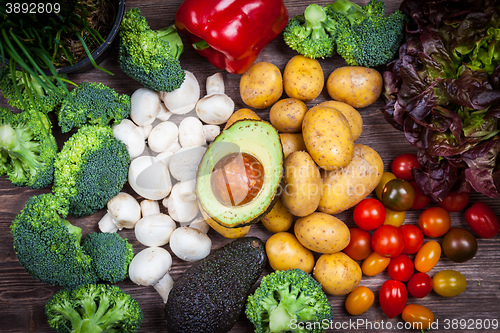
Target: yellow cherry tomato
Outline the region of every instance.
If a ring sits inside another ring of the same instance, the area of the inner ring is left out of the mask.
[[[406,217],[406,211],[394,211],[387,208],[386,209],[386,216],[385,220],[383,224],[386,225],[392,225],[396,227],[400,227],[404,222]]]
[[[376,195],[380,201],[381,199],[382,201],[382,195],[383,189],[387,183],[388,182],[393,179],[395,179],[397,178],[393,173],[386,171],[384,172],[383,173],[381,179],[379,183],[376,187],[375,190]]]
[[[372,252],[362,263],[361,268],[364,275],[370,276],[374,276],[384,271],[388,266],[392,258],[386,257],[381,255],[376,252]]]
[[[455,270],[442,270],[434,275],[432,279],[433,285],[433,290],[438,294],[445,297],[452,297],[456,296],[461,293],[465,290],[467,285],[467,281],[463,274]]]
[[[368,288],[364,286],[359,286],[351,292],[348,296],[345,302],[345,306],[347,311],[352,315],[358,315],[363,313],[371,307],[374,302],[374,293]]]
[[[431,240],[426,243],[420,248],[415,257],[414,262],[415,269],[420,272],[425,273],[429,272],[436,265],[440,258],[442,250],[440,245],[437,241]]]
[[[402,313],[402,318],[405,322],[409,322],[413,324],[412,327],[416,329],[421,330],[429,329],[431,325],[434,321],[435,316],[434,316],[433,312],[426,307],[421,305],[415,304],[409,304],[405,306],[405,307]]]

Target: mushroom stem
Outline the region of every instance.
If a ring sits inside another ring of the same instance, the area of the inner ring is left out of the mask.
[[[168,298],[169,294],[173,287],[174,283],[174,281],[172,277],[168,274],[167,274],[155,284],[153,286],[155,290],[159,293],[162,298],[164,303],[167,303]]]

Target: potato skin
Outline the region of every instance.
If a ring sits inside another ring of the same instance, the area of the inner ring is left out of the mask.
[[[336,252],[338,253],[326,254],[321,255],[316,262],[313,272],[313,276],[322,286],[325,293],[329,295],[344,295],[348,294],[358,286],[362,277],[362,272],[358,263],[342,252]]]
[[[332,215],[320,212],[315,212],[307,216],[297,219],[294,226],[294,232],[297,238],[302,245],[314,252],[321,253],[335,253],[341,251],[349,244],[350,238],[350,232],[346,224],[336,217]]]
[[[280,71],[276,65],[268,62],[257,62],[250,67],[246,72],[241,75],[240,82],[240,95],[244,103],[249,106],[258,109],[263,109],[271,106],[280,98],[283,92],[283,79]]]
[[[311,101],[318,97],[322,91],[325,84],[325,80],[323,70],[319,62],[315,59],[311,59],[301,55],[296,55],[289,60],[286,65],[283,74],[283,83],[285,92],[289,97],[296,98],[305,102]]]
[[[328,171],[347,166],[353,157],[354,143],[350,126],[345,116],[339,111],[333,108],[324,106],[317,106],[310,109],[306,114],[302,123],[302,135],[308,152],[319,167]]]
[[[342,113],[346,118],[350,126],[351,130],[352,137],[354,141],[358,139],[362,133],[363,127],[363,120],[361,114],[354,108],[348,104],[340,101],[328,100],[317,105],[320,106],[327,106],[332,107],[336,109]]]
[[[375,150],[368,146],[356,143],[354,146],[354,154],[352,160],[348,166],[337,170],[326,172],[322,178],[323,182],[321,199],[318,208],[319,211],[330,214],[336,214],[344,211],[354,206],[371,193],[376,187],[380,181],[384,170],[384,165],[381,157]]]
[[[284,158],[288,157],[289,154],[295,151],[306,151],[306,147],[302,136],[302,133],[279,133],[282,144],[284,156]]]
[[[308,109],[305,103],[299,99],[293,98],[288,98],[277,101],[271,108],[269,114],[270,121],[273,126],[280,132],[285,133],[293,133],[300,132],[302,128],[302,121],[304,116]]]
[[[288,232],[279,232],[272,235],[266,242],[266,253],[271,267],[275,270],[286,270],[296,268],[301,269],[310,274],[314,268],[315,260],[312,252],[306,248],[302,246],[295,236]]]
[[[304,151],[298,151],[290,154],[285,160],[284,166],[285,170],[284,177],[285,185],[281,195],[282,202],[289,212],[295,216],[301,217],[306,216],[314,212],[318,206],[321,194],[321,176],[318,168],[309,154]]]
[[[382,92],[383,82],[381,74],[375,69],[358,66],[345,66],[336,69],[329,75],[326,84],[328,93],[332,99],[346,103],[356,108],[361,108],[369,106],[379,98]]]
[[[241,108],[234,112],[230,117],[226,123],[224,127],[224,130],[228,128],[230,126],[235,122],[239,120],[247,119],[251,119],[260,120],[262,119],[252,110],[247,108]]]
[[[286,231],[293,225],[294,217],[282,203],[281,197],[276,200],[276,202],[273,207],[268,213],[261,217],[261,221],[265,228],[270,232],[275,233],[279,232]]]

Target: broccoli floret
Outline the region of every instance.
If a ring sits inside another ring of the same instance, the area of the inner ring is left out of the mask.
[[[152,30],[138,8],[131,8],[125,12],[120,29],[119,62],[121,69],[129,76],[140,83],[145,87],[152,90],[169,92],[179,88],[184,81],[185,77],[185,73],[181,67],[179,58],[183,50],[183,44],[174,24],[159,30]]]
[[[28,186],[32,188],[43,188],[51,184],[53,180],[54,168],[54,163],[57,153],[57,145],[52,132],[51,122],[45,113],[32,109],[32,110],[15,113],[6,108],[0,108],[0,176],[5,174],[15,186]]]
[[[404,28],[408,18],[400,11],[396,11],[388,16],[384,16],[385,8],[385,4],[379,0],[371,0],[367,5],[362,7],[348,0],[338,0],[333,3],[326,6],[327,13],[332,19],[337,21],[339,25],[336,37],[337,53],[342,56],[348,65],[374,67],[388,63],[393,59],[399,48],[403,40],[404,34]]]
[[[129,294],[124,292],[117,285],[91,284],[87,284],[79,287],[73,290],[63,289],[54,294],[45,305],[45,311],[49,326],[60,333],[81,332],[117,332],[128,333],[137,332],[142,325],[143,315],[138,302]]]
[[[27,202],[25,206],[11,224],[11,231],[13,235],[15,252],[20,263],[32,277],[48,284],[73,288],[83,284],[94,283],[98,280],[92,265],[91,257],[84,253],[80,245],[81,235],[81,228],[72,225],[64,218],[67,214],[67,203],[50,193],[49,193],[31,197]]]
[[[111,125],[120,123],[122,119],[128,117],[130,113],[131,102],[129,96],[125,94],[119,94],[112,88],[101,83],[87,82],[83,82],[71,91],[70,95],[66,96],[62,101],[61,105],[57,113],[59,125],[63,133],[67,132],[74,128],[79,128],[85,124],[92,125]]]
[[[248,297],[245,312],[247,317],[255,327],[255,332],[259,333],[270,332],[323,332],[325,327],[333,318],[332,308],[320,284],[307,273],[299,269],[283,270],[278,270],[263,277],[255,292]],[[305,328],[293,330],[291,325]]]
[[[337,31],[337,22],[329,17],[326,13],[325,8],[315,4],[311,4],[306,9],[303,15],[299,15],[289,20],[287,25],[283,32],[283,37],[286,44],[292,49],[305,56],[313,59],[329,57],[335,54],[335,38]]]
[[[125,280],[128,276],[128,267],[134,256],[133,247],[128,241],[116,233],[106,233],[94,232],[86,236],[83,242],[82,247],[83,251],[92,258],[92,263],[98,277],[102,281],[107,281],[113,283]]]
[[[69,213],[77,217],[89,215],[106,206],[107,202],[119,193],[128,178],[128,169],[130,158],[125,144],[114,138],[112,128],[108,126],[84,125],[65,142],[55,162],[53,193],[64,198],[69,201]]]

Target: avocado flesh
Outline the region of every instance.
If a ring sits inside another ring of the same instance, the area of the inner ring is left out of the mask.
[[[271,209],[283,175],[283,155],[281,142],[277,130],[270,124],[264,121],[256,120],[241,120],[236,122],[220,134],[208,148],[203,157],[198,169],[196,190],[200,207],[205,214],[224,227],[237,228],[255,223],[264,214]],[[256,197],[246,204],[239,206],[226,206],[216,199],[211,186],[211,173],[216,163],[225,156],[232,153],[248,153],[260,161],[264,170],[264,178],[262,187]]]

